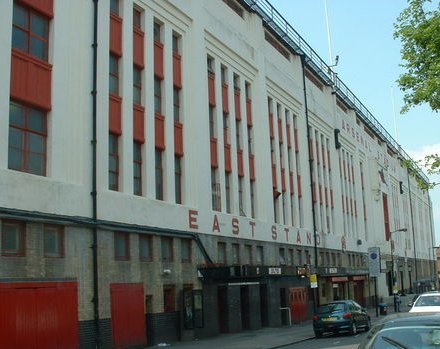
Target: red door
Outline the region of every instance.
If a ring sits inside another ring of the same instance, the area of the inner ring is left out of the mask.
[[[30,282],[28,283],[0,283],[0,348],[27,349],[79,349],[78,319],[77,282],[44,282],[36,283]]]
[[[294,323],[298,323],[307,319],[307,289],[303,287],[294,287],[289,289],[289,303],[292,321]]]
[[[144,305],[144,292],[142,284],[111,284],[110,287],[113,342],[116,348],[123,348],[135,345],[141,345],[146,344],[146,327]]]

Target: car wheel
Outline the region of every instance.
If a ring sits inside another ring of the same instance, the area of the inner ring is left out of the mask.
[[[350,334],[353,335],[357,334],[357,327],[355,321],[353,321],[350,329]]]
[[[322,338],[323,334],[323,333],[319,331],[315,331],[315,334],[316,338]]]
[[[367,320],[367,323],[365,327],[365,331],[369,331],[371,327],[371,320],[369,317]]]

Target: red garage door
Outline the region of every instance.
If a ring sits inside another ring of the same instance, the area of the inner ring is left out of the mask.
[[[79,349],[77,292],[77,282],[46,282],[36,283],[30,282],[28,283],[0,283],[0,348],[21,349]]]
[[[123,348],[135,345],[146,344],[146,331],[144,305],[144,293],[142,284],[111,284],[110,286],[113,341],[116,348]]]

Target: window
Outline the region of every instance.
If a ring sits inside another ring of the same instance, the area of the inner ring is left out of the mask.
[[[181,260],[183,263],[187,263],[191,262],[191,255],[192,257],[191,249],[192,243],[191,245],[191,240],[187,239],[182,239],[181,242]]]
[[[135,195],[142,195],[142,143],[135,141],[133,143],[133,191]]]
[[[154,104],[155,112],[159,114],[163,113],[162,112],[162,103],[161,82],[160,78],[156,77],[154,79]]]
[[[240,212],[238,213],[242,216],[244,216],[246,215],[244,209],[244,200],[243,177],[239,177],[238,180],[238,192],[239,210]]]
[[[263,265],[264,263],[264,251],[263,246],[257,246],[256,249],[256,264],[259,265]]]
[[[251,217],[255,218],[255,181],[250,181],[250,195],[251,213]]]
[[[208,56],[207,57],[207,67],[208,73],[214,74],[214,59],[212,57]]]
[[[119,0],[110,0],[110,11],[112,14],[119,15]]]
[[[161,260],[164,262],[171,262],[174,260],[173,249],[173,238],[167,237],[162,237],[161,240]]]
[[[45,113],[41,111],[27,107],[11,101],[10,104],[9,144],[8,155],[8,168],[11,169],[43,176],[46,174],[46,160],[47,122],[47,118]]]
[[[63,227],[59,226],[44,226],[44,257],[64,257],[64,232]]]
[[[212,199],[212,209],[216,211],[221,211],[221,200],[220,183],[217,182],[217,171],[214,167],[211,170],[211,179]]]
[[[239,263],[240,265],[240,253],[239,244],[232,243],[232,264],[238,265]]]
[[[145,261],[149,262],[153,260],[153,244],[152,237],[148,235],[139,235],[139,257],[141,261]]]
[[[173,285],[164,285],[163,288],[163,294],[164,312],[174,312],[175,310],[175,286]]]
[[[154,41],[157,42],[161,42],[161,25],[159,23],[155,22],[154,25]]]
[[[118,185],[119,181],[119,165],[118,142],[118,136],[114,134],[110,133],[109,136],[109,189],[117,191],[119,187]]]
[[[252,263],[252,246],[250,245],[245,245],[244,248],[244,264],[249,265],[253,264]]]
[[[142,21],[141,23],[142,15],[142,11],[137,8],[133,8],[133,26],[138,29],[141,30],[142,30]]]
[[[140,105],[142,105],[142,78],[141,74],[142,72],[141,68],[134,66],[133,69],[133,103]]]
[[[163,200],[163,173],[162,156],[162,152],[156,148],[155,153],[155,169],[156,199],[159,200]]]
[[[49,26],[49,19],[34,11],[29,8],[20,5],[14,0],[12,37],[12,47],[39,59],[46,61],[48,60],[48,48]]]
[[[226,264],[227,261],[226,256],[226,243],[222,242],[218,242],[217,245],[217,262],[220,264]]]
[[[241,122],[238,120],[236,120],[236,143],[237,151],[238,151],[242,149],[241,138]]]
[[[210,106],[209,107],[209,124],[210,138],[214,138],[216,137],[215,122],[214,107]]]
[[[109,60],[109,93],[116,95],[119,95],[119,58],[115,55],[110,53]]]
[[[175,34],[173,34],[172,39],[172,47],[173,53],[179,54],[179,36]]]
[[[115,260],[117,260],[126,261],[130,259],[129,244],[129,233],[123,232],[115,232],[114,235],[114,244]]]
[[[225,173],[225,185],[226,203],[226,209],[227,213],[231,213],[231,189],[230,187],[231,177],[230,173]]]
[[[1,227],[2,227],[1,234],[1,254],[4,256],[25,256],[25,224],[21,222],[13,221],[3,221]]]
[[[279,248],[279,264],[282,265],[286,265],[286,261],[285,250],[284,248]]]
[[[181,162],[181,158],[177,156],[175,156],[175,199],[177,204],[182,204],[182,173]]]
[[[174,87],[173,92],[173,104],[174,120],[175,122],[179,122],[180,120],[180,90],[176,87]]]
[[[226,84],[227,82],[227,70],[226,66],[222,65],[221,66],[221,81]]]

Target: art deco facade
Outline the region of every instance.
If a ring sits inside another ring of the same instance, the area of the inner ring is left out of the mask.
[[[291,311],[293,322],[310,318],[315,304],[339,298],[352,298],[368,306],[375,291],[368,270],[368,248],[381,248],[381,272],[377,279],[378,296],[385,297],[393,293],[391,270],[395,271],[395,289],[430,288],[434,260],[431,203],[428,193],[418,188],[415,177],[426,180],[422,172],[402,165],[408,156],[393,139],[361,102],[266,0],[150,0],[17,0],[0,2],[0,77],[0,222],[1,226],[0,303],[2,310],[0,348],[105,348],[157,343],[285,324]]]

